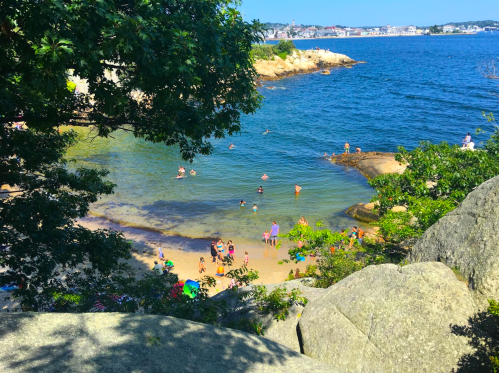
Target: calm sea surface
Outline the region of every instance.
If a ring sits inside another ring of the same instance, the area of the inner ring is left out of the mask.
[[[490,133],[493,129],[482,119],[481,112],[499,111],[499,105],[491,93],[499,90],[495,82],[482,77],[477,70],[479,63],[499,57],[499,35],[480,34],[469,36],[441,36],[308,40],[295,42],[299,49],[309,49],[317,46],[368,62],[350,68],[335,68],[328,77],[315,73],[296,76],[265,84],[259,91],[265,96],[263,108],[254,115],[243,118],[243,129],[239,136],[215,141],[215,153],[208,157],[199,156],[191,166],[182,161],[176,148],[167,148],[163,145],[147,143],[123,133],[114,134],[115,139],[84,140],[71,150],[69,156],[76,159],[79,165],[108,169],[112,180],[118,185],[114,195],[104,197],[92,206],[92,211],[139,226],[153,227],[171,233],[192,237],[220,236],[239,242],[256,242],[275,219],[281,227],[281,233],[289,230],[302,214],[311,223],[321,220],[331,228],[344,228],[354,223],[342,212],[354,203],[370,200],[372,192],[364,177],[354,170],[334,165],[322,157],[323,153],[341,152],[345,141],[363,150],[394,151],[399,144],[412,149],[421,141],[460,143],[465,134],[479,127]],[[175,179],[179,165],[196,169],[197,175],[180,180]],[[294,183],[304,188],[298,197],[294,194]],[[255,191],[261,184],[265,192],[261,196]],[[238,207],[241,198],[248,202],[245,208]],[[270,177],[266,182],[259,179],[264,172]],[[478,143],[489,135],[482,135],[474,140]],[[259,207],[255,214],[251,208],[254,203]],[[82,138],[86,138],[86,129],[81,129]],[[234,143],[235,149],[228,150],[229,143]],[[266,128],[272,132],[264,135]]]

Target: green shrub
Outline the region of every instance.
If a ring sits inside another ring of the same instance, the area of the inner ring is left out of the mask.
[[[293,42],[294,41],[288,40],[280,40],[278,44],[273,47],[275,53],[277,54],[284,53],[291,54],[294,49],[295,51],[296,47]]]
[[[271,314],[275,319],[284,321],[289,313],[289,308],[295,304],[299,304],[306,305],[308,301],[305,297],[300,297],[301,291],[296,289],[289,291],[283,286],[277,287],[268,294],[266,286],[256,286],[252,292],[255,301],[260,312],[264,314]]]
[[[282,60],[286,60],[288,53],[286,52],[281,52],[283,53],[279,53],[278,55]]]
[[[275,54],[273,50],[273,46],[272,45],[264,44],[256,44],[252,46],[252,52],[251,54],[253,59],[258,60],[273,60]]]

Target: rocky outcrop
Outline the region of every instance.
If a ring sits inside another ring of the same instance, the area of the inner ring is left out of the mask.
[[[274,342],[242,332],[163,316],[109,313],[87,314],[38,314],[0,314],[0,348],[2,352],[0,372],[180,372],[184,373],[211,372],[256,372],[340,372],[318,361],[309,358]]]
[[[370,152],[366,152],[364,153],[343,154],[332,156],[330,160],[334,163],[353,167],[360,171],[365,176],[370,179],[382,174],[393,173],[403,174],[407,166],[395,160],[395,153]]]
[[[499,299],[499,176],[489,180],[481,185],[467,196],[460,206],[446,215],[426,231],[413,248],[410,257],[411,262],[440,261],[450,267],[458,270],[462,277],[468,281],[470,290],[482,307],[487,307],[487,299]]]
[[[412,264],[402,267],[390,264],[368,267],[351,275],[329,288],[323,297],[309,302],[305,308],[298,324],[304,354],[345,373],[388,372],[417,372],[446,373],[457,367],[458,362],[463,355],[473,352],[467,338],[451,333],[452,325],[467,326],[469,318],[475,314],[475,305],[465,283],[459,281],[451,270],[440,262]]]
[[[369,203],[365,204],[363,203],[359,203],[352,206],[345,211],[346,214],[355,219],[361,221],[370,223],[371,222],[375,222],[379,220],[379,215],[373,211],[374,207],[374,203]]]
[[[277,56],[274,56],[274,60],[258,60],[253,64],[260,78],[264,80],[273,80],[296,74],[316,71],[325,68],[340,66],[351,66],[357,62],[345,55],[322,50],[317,51],[313,50],[302,51],[296,50],[284,60]]]
[[[264,337],[270,340],[281,344],[297,352],[301,351],[298,335],[296,331],[298,322],[304,309],[303,305],[294,305],[289,310],[289,314],[285,320],[276,321],[271,315],[264,315],[258,312],[256,305],[252,298],[248,298],[244,307],[238,307],[236,312],[231,312],[229,316],[221,321],[235,321],[242,317],[249,317],[261,324],[264,328]],[[307,279],[299,279],[277,284],[264,285],[269,293],[277,287],[282,286],[288,290],[297,289],[301,291],[301,295],[310,301],[319,299],[325,295],[326,289],[315,288],[307,286]],[[237,306],[237,297],[229,291],[224,291],[211,298],[216,301],[225,300],[231,309],[235,309]],[[252,285],[238,290],[242,293],[252,290]]]

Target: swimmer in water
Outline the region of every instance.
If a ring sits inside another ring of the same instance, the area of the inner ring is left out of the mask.
[[[263,189],[261,185],[257,190],[258,193],[263,193]]]
[[[229,149],[233,149],[234,147],[235,146],[231,143],[229,147]]]
[[[299,194],[301,189],[302,189],[301,187],[296,184],[295,185],[295,194]]]
[[[261,179],[266,180],[269,178],[265,173],[264,173],[262,177],[261,178]]]
[[[192,169],[191,168],[190,174],[195,175],[196,175],[196,171]]]
[[[179,166],[178,172],[182,174],[185,174],[185,168],[183,166]]]
[[[257,207],[255,203],[253,206],[253,211],[256,212],[258,208]]]
[[[326,152],[325,152],[323,156],[326,157],[328,156]]]
[[[243,200],[240,201],[240,206],[243,207],[244,207],[246,202]]]
[[[266,131],[261,134],[264,135],[265,135],[271,132],[271,131],[268,130],[270,129],[266,129]]]
[[[180,173],[175,177],[178,179],[184,178],[184,176]]]

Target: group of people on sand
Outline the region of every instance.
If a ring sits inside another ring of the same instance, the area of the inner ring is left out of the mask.
[[[343,154],[350,154],[350,145],[347,141],[344,146],[344,150]],[[355,149],[355,153],[357,153],[357,154],[362,152],[360,147],[356,147]],[[326,151],[324,154],[324,157],[328,157],[328,155]],[[331,156],[335,156],[335,152],[334,151],[331,155]]]
[[[158,261],[154,261],[154,265],[153,269],[156,273],[158,275],[164,275],[169,273],[174,266],[173,262],[169,259],[165,259],[164,256],[163,250],[160,243],[159,243],[157,248],[159,263]],[[162,261],[165,264],[161,264]]]
[[[186,170],[185,167],[179,165],[178,174],[176,177],[177,179],[181,179],[185,177]],[[196,171],[193,169],[190,170],[192,171],[188,172],[192,175],[196,175]]]
[[[228,240],[226,245],[220,237],[217,241],[212,241],[210,249],[211,254],[212,258],[212,263],[214,263],[218,266],[216,275],[220,277],[224,276],[224,256],[231,258],[232,262],[236,262],[235,256],[235,252],[236,248],[232,240]],[[199,266],[199,272],[201,273],[206,270],[204,263],[204,258],[201,258]],[[246,266],[249,261],[249,255],[246,250],[243,265]],[[225,254],[225,250],[227,250],[227,254]]]

